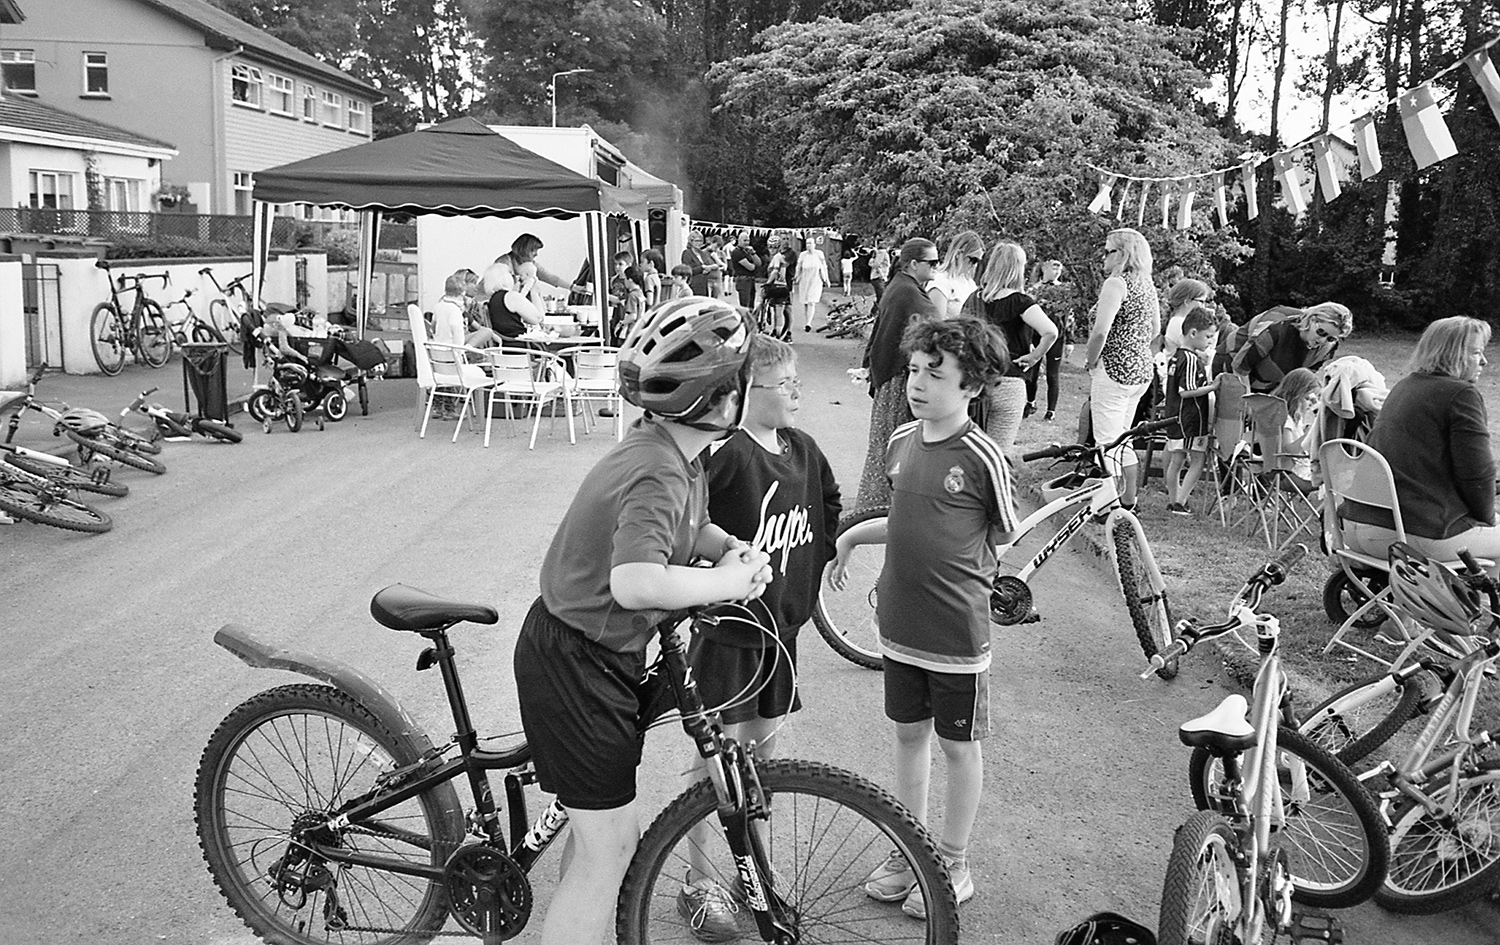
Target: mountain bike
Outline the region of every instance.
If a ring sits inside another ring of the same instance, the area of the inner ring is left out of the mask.
[[[207,323],[217,331],[230,346],[231,351],[237,355],[242,353],[241,319],[244,314],[253,311],[249,292],[244,284],[250,277],[251,273],[247,273],[223,285],[219,283],[211,267],[198,270],[200,275],[208,278],[220,296],[209,302]]]
[[[164,366],[171,356],[172,333],[160,305],[146,296],[143,285],[148,280],[161,279],[164,286],[170,282],[170,273],[114,275],[107,261],[100,260],[95,264],[109,276],[110,300],[96,305],[90,318],[90,337],[93,354],[102,372],[109,376],[118,375],[123,368],[127,354],[133,354],[138,362],[157,369]],[[128,307],[121,301],[121,292],[134,291],[133,303]]]
[[[1015,554],[1016,546],[1052,517],[1067,515],[1054,535],[1014,574],[997,574],[991,596],[991,620],[1004,626],[1037,619],[1028,579],[1087,523],[1102,524],[1114,557],[1115,568],[1139,645],[1149,658],[1171,642],[1172,618],[1164,583],[1140,521],[1132,511],[1121,507],[1116,479],[1105,471],[1104,455],[1119,444],[1170,425],[1171,421],[1149,421],[1126,431],[1116,441],[1102,445],[1054,445],[1023,455],[1024,462],[1050,458],[1075,464],[1074,471],[1042,484],[1043,506],[1022,520],[1012,541],[995,548],[1002,569]],[[876,621],[877,587],[885,553],[878,544],[857,546],[851,555],[846,589],[840,592],[823,585],[812,617],[817,630],[837,653],[859,666],[878,670],[882,667]],[[886,508],[874,508],[853,515],[840,523],[839,534],[887,516]],[[1157,672],[1165,680],[1177,675],[1176,660],[1164,663]]]
[[[1422,625],[1421,642],[1446,634],[1445,650],[1462,650],[1451,664],[1432,657],[1398,661],[1390,671],[1349,686],[1314,709],[1302,726],[1309,735],[1334,747],[1353,765],[1387,744],[1417,714],[1428,716],[1418,735],[1399,753],[1359,775],[1368,788],[1378,791],[1382,809],[1392,825],[1390,869],[1375,897],[1378,904],[1394,911],[1423,914],[1453,909],[1493,892],[1500,884],[1500,760],[1488,756],[1492,740],[1488,731],[1473,731],[1474,714],[1486,677],[1493,674],[1500,657],[1500,601],[1496,583],[1465,550],[1459,553],[1467,569],[1459,575],[1397,543],[1390,551],[1393,606]],[[1459,614],[1466,627],[1440,627],[1411,610],[1422,605],[1410,592]],[[1467,603],[1453,590],[1458,586],[1468,587]],[[1481,592],[1488,601],[1488,608],[1476,604]]]
[[[45,477],[73,490],[112,497],[123,497],[129,493],[128,485],[111,482],[110,469],[104,466],[97,466],[87,469],[74,466],[62,457],[16,446],[7,442],[0,445],[6,463],[36,476]]]
[[[1234,942],[1246,945],[1270,943],[1293,923],[1292,903],[1333,908],[1353,906],[1374,894],[1385,875],[1390,851],[1384,825],[1373,799],[1347,767],[1297,731],[1290,692],[1279,657],[1280,624],[1275,616],[1255,612],[1265,590],[1281,583],[1307,549],[1297,544],[1255,571],[1232,601],[1226,622],[1204,627],[1189,619],[1178,624],[1172,644],[1152,659],[1144,679],[1169,658],[1187,654],[1197,643],[1253,626],[1261,659],[1249,704],[1240,694],[1228,695],[1213,712],[1180,725],[1179,739],[1193,750],[1189,768],[1190,788],[1199,811],[1177,829],[1164,880],[1158,935],[1162,945]]]
[[[166,472],[165,465],[151,457],[161,452],[160,444],[111,421],[102,413],[86,408],[73,408],[65,404],[54,405],[39,401],[34,390],[48,366],[44,363],[28,379],[25,395],[8,408],[12,410],[5,442],[10,444],[19,428],[21,413],[28,409],[42,414],[53,421],[53,436],[65,435],[77,444],[80,462],[87,464],[96,456],[104,456],[117,462],[159,475]]]
[[[461,622],[495,625],[499,616],[490,606],[445,600],[401,584],[376,593],[370,611],[382,626],[426,639],[417,670],[440,669],[456,732],[437,746],[378,683],[343,663],[262,643],[242,626],[223,626],[214,640],[253,667],[291,670],[325,683],[288,685],[262,692],[235,708],[213,734],[202,756],[194,788],[199,842],[213,880],[245,924],[271,943],[423,943],[435,935],[470,933],[498,943],[525,928],[533,906],[529,872],[566,823],[569,815],[554,799],[529,826],[523,787],[536,781],[528,746],[520,732],[481,740],[471,720],[448,630]],[[697,941],[677,902],[690,863],[736,895],[741,939],[782,943],[815,941],[957,943],[959,934],[955,893],[929,834],[887,792],[858,776],[824,764],[792,760],[756,761],[753,749],[725,736],[717,712],[705,709],[688,668],[684,634],[663,623],[660,655],[642,682],[642,732],[675,706],[710,775],[673,800],[645,832],[619,892],[616,933],[622,943]],[[911,864],[928,907],[921,923],[864,894],[865,877],[895,849]],[[691,611],[694,625],[738,619],[765,626],[740,605]],[[490,788],[490,771],[504,771],[504,812]],[[461,804],[454,782],[467,784],[473,804]]]
[[[150,418],[163,436],[189,438],[195,433],[216,441],[238,443],[243,439],[242,434],[226,422],[171,410],[158,403],[146,403],[146,399],[159,388],[152,387],[142,393],[121,411],[121,417],[138,412]]]
[[[108,515],[71,496],[74,487],[60,479],[30,471],[27,467],[10,462],[15,455],[8,453],[6,463],[0,463],[0,511],[20,519],[65,530],[93,533],[108,532],[113,526]],[[43,462],[38,458],[47,454],[33,454],[32,462]]]

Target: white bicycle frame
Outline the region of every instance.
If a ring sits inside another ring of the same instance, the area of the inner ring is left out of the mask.
[[[1118,507],[1119,492],[1114,477],[1107,477],[1090,479],[1077,489],[1044,505],[1021,521],[1012,542],[995,546],[997,561],[1003,562],[1007,554],[1018,544],[1032,533],[1040,524],[1063,510],[1076,505],[1086,505],[1064,523],[1033,557],[1014,575],[1024,582],[1054,553],[1076,534],[1089,519],[1106,515],[1106,525],[1109,517],[1125,512]]]

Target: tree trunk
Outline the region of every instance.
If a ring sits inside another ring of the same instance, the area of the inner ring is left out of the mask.
[[[1225,73],[1226,83],[1225,127],[1233,129],[1235,122],[1235,115],[1240,84],[1238,76],[1240,53],[1240,31],[1243,8],[1245,0],[1232,0],[1231,26],[1229,32],[1229,49]]]
[[[1270,137],[1273,148],[1279,148],[1281,143],[1279,127],[1282,89],[1285,74],[1288,51],[1287,45],[1288,23],[1293,0],[1282,0],[1279,11],[1278,44],[1276,63],[1274,72],[1270,119]]]
[[[1341,32],[1342,17],[1346,0],[1336,0],[1334,7],[1334,16],[1331,28],[1328,51],[1325,57],[1325,80],[1322,96],[1321,122],[1320,129],[1325,131],[1329,128],[1331,105],[1331,100],[1334,94],[1337,74],[1339,67],[1339,43]]]

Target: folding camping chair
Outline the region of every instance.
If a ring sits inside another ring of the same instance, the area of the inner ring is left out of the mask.
[[[1250,420],[1251,438],[1259,447],[1261,468],[1259,493],[1263,504],[1263,529],[1268,547],[1275,550],[1284,547],[1308,533],[1316,534],[1321,517],[1321,502],[1318,490],[1306,491],[1294,471],[1297,461],[1308,458],[1305,452],[1282,452],[1282,431],[1287,418],[1287,404],[1278,397],[1268,394],[1251,393],[1245,397],[1246,413]]]

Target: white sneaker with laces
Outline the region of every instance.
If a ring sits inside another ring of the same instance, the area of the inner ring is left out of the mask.
[[[956,869],[949,865],[949,874],[955,890],[957,903],[961,904],[974,897],[975,889],[969,868]],[[902,904],[902,910],[906,915],[919,919],[925,919],[927,914],[921,890],[914,885]]]
[[[897,851],[892,851],[884,862],[869,874],[864,885],[865,892],[870,898],[883,902],[895,902],[904,899],[917,885],[916,875],[911,869],[903,855]]]

